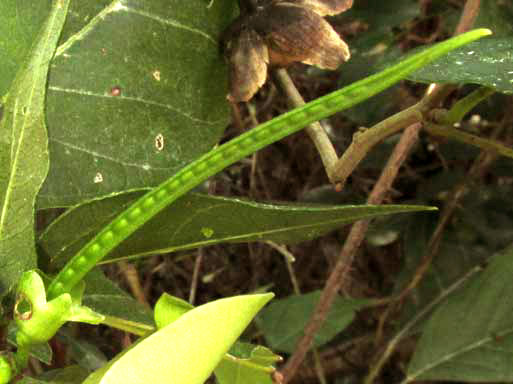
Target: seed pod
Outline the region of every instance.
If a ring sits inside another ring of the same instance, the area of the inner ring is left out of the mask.
[[[267,73],[267,67],[269,63],[268,49],[263,40],[257,32],[246,25],[242,24],[237,32],[238,34],[237,38],[229,41],[225,47],[225,54],[230,66],[230,93],[227,98],[233,102],[244,101],[248,101],[266,81]]]
[[[250,12],[242,8],[240,17],[225,31],[222,42],[225,56],[230,66],[230,93],[227,98],[233,102],[248,101],[265,82],[269,66],[284,67],[294,62],[300,62],[326,69],[336,69],[343,62],[349,60],[350,54],[348,46],[321,16],[333,15],[349,9],[352,5],[352,0],[274,0]]]

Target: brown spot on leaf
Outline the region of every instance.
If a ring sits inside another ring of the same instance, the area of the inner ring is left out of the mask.
[[[119,86],[115,86],[111,88],[110,93],[111,96],[120,96],[121,94],[121,87]]]

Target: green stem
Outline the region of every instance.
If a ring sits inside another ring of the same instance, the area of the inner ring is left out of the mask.
[[[481,149],[482,150],[498,154],[506,157],[513,158],[513,149],[510,148],[498,142],[491,139],[482,138],[480,137],[463,131],[449,126],[442,126],[434,124],[427,124],[423,127],[426,131],[433,135],[449,138],[472,145]]]
[[[443,119],[442,123],[447,124],[453,124],[461,121],[466,114],[482,101],[486,99],[496,92],[493,88],[481,87],[471,93],[454,104]]]
[[[249,368],[255,370],[264,372],[268,374],[272,374],[276,369],[270,366],[264,366],[260,364],[258,364],[246,359],[240,359],[227,353],[223,356],[223,360],[229,361]]]
[[[28,365],[29,358],[30,354],[30,346],[24,346],[18,345],[18,347],[14,356],[16,368],[16,372],[22,372]]]
[[[414,55],[383,71],[304,105],[269,121],[205,154],[179,171],[172,177],[140,198],[110,223],[82,248],[62,269],[49,286],[48,295],[50,299],[69,291],[76,284],[102,259],[120,243],[163,209],[200,183],[228,166],[270,144],[298,131],[307,125],[350,107],[382,91],[433,60],[462,45],[492,33],[486,29],[477,29],[440,43],[424,51]]]
[[[151,326],[144,324],[131,321],[111,316],[104,315],[105,319],[102,322],[102,324],[134,334],[143,337],[148,335],[154,332],[155,328]]]

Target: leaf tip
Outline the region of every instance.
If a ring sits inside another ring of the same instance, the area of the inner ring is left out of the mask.
[[[477,31],[479,31],[481,36],[488,36],[493,34],[493,31],[487,28],[481,28],[476,30]]]

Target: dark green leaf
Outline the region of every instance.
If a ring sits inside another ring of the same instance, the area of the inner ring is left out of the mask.
[[[456,211],[452,220],[445,230],[438,253],[422,280],[414,291],[415,300],[406,301],[402,313],[404,323],[424,308],[427,304],[440,295],[455,281],[461,278],[474,268],[484,262],[493,254],[501,250],[513,241],[513,209],[510,204],[512,189],[508,184],[499,187],[475,188],[461,202],[462,209]],[[428,251],[428,242],[437,224],[437,215],[412,214],[404,218],[406,222],[403,239],[404,264],[401,273],[396,279],[395,292],[400,292],[408,283]],[[450,178],[441,178],[441,174],[433,176],[418,187],[428,199],[429,194],[443,196],[457,184],[462,181],[461,176],[451,172],[445,172]]]
[[[297,296],[291,296],[284,299],[274,300],[268,307],[264,308],[256,319],[259,327],[262,331],[267,342],[272,349],[288,353],[292,353],[296,346],[298,339],[303,336],[304,329],[314,311],[320,297],[320,291],[315,291],[310,293]],[[328,342],[350,324],[354,318],[355,311],[370,303],[366,300],[346,299],[339,297],[335,301],[325,322],[314,338],[314,346],[321,346]]]
[[[106,260],[111,260],[194,248],[224,242],[242,242],[272,240],[281,243],[292,243],[312,239],[356,220],[388,214],[429,209],[422,206],[314,206],[261,204],[243,200],[194,194],[189,194],[164,210],[114,250]],[[123,210],[137,194],[131,194],[95,202],[75,208],[59,218],[42,236],[39,243],[50,257],[52,268],[60,266],[76,253],[93,235],[115,216]]]
[[[50,76],[47,108],[51,158],[52,162],[48,178],[39,196],[38,203],[40,208],[75,204],[87,199],[158,184],[216,144],[228,121],[227,84],[226,69],[218,49],[218,37],[232,17],[236,4],[231,1],[214,1],[210,9],[206,0],[132,0],[106,1],[89,0],[72,2],[71,17],[52,64]]]
[[[66,330],[61,329],[57,335],[60,341],[66,343],[69,347],[70,358],[78,364],[82,368],[89,372],[98,369],[107,363],[108,361],[105,355],[93,344],[87,340],[78,338],[71,335],[71,333]]]
[[[17,383],[21,384],[77,384],[81,383],[87,376],[88,372],[82,368],[76,365],[72,365],[65,368],[52,370],[44,373],[36,379],[27,377],[26,377]]]
[[[351,53],[358,55],[364,54],[369,56],[369,51],[376,48],[376,45],[384,42],[391,43],[393,38],[391,29],[396,28],[420,15],[420,9],[418,1],[412,0],[396,0],[392,2],[388,1],[374,0],[360,0],[354,2],[353,7],[348,11],[336,17],[337,20],[348,23],[358,21],[367,27],[367,30],[359,35],[355,42],[351,42]],[[342,70],[346,67],[342,66]]]
[[[475,42],[471,43],[448,54],[407,77],[411,80],[430,83],[432,82],[443,83],[464,84],[468,83],[481,85],[493,88],[499,91],[509,93],[513,92],[513,56],[511,53],[513,50],[513,36],[501,37],[503,38],[491,37]]]
[[[110,280],[106,278],[100,269],[94,269],[85,277],[86,289],[83,298],[82,304],[102,314],[134,322],[153,326],[153,315],[151,311],[119,288]]]
[[[494,257],[484,272],[468,282],[466,286],[448,299],[446,303],[435,312],[425,328],[408,369],[408,380],[436,380],[501,382],[513,380],[513,366],[510,361],[513,350],[513,302],[510,294],[513,289],[513,250],[511,248]]]

